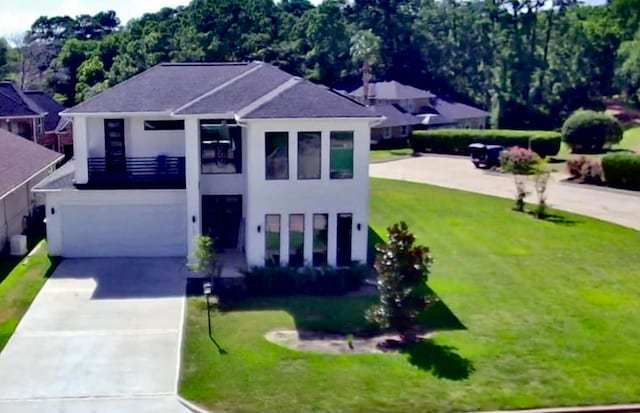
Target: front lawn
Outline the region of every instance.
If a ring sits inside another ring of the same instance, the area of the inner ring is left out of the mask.
[[[406,158],[411,156],[413,152],[411,148],[402,148],[400,149],[376,149],[370,150],[370,163],[376,163],[385,162],[402,159]]]
[[[329,355],[296,352],[267,342],[262,335],[273,328],[323,329],[347,333],[366,327],[361,314],[373,299],[368,297],[305,297],[248,299],[213,318],[214,338],[221,352],[209,338],[203,298],[189,298],[180,394],[213,410],[240,412],[289,412],[300,411],[345,412],[446,412],[630,402],[640,402],[640,358],[638,354],[640,339],[640,265],[640,232],[584,217],[559,212],[553,223],[510,211],[513,201],[411,183],[372,179],[371,224],[382,236],[385,227],[395,221],[406,220],[421,242],[431,247],[436,260],[430,284],[445,303],[426,321],[442,329],[431,343],[410,349],[405,354]]]
[[[8,272],[6,278],[0,282],[0,352],[2,350],[15,330],[20,320],[38,293],[48,277],[56,267],[57,262],[48,256],[46,243],[44,241],[37,245],[35,253],[14,264],[13,260],[5,260],[0,270]],[[8,265],[14,265],[9,272]]]

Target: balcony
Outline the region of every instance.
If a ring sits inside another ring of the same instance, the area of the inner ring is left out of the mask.
[[[92,189],[186,189],[185,168],[185,158],[160,155],[156,157],[127,157],[124,162],[113,159],[108,160],[103,157],[92,157],[88,159],[88,184],[75,185],[80,188]]]

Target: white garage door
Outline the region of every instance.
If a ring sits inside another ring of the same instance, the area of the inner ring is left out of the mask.
[[[85,205],[66,205],[61,208],[62,234],[62,255],[68,257],[144,257],[167,256],[187,256],[186,208],[184,204],[164,204],[162,205],[111,205],[107,206]]]

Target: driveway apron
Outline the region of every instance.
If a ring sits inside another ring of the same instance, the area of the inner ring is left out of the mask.
[[[184,301],[185,269],[183,259],[116,259],[69,259],[62,262],[40,292],[0,356],[0,412],[36,411],[59,412],[146,412],[185,412],[176,398]]]

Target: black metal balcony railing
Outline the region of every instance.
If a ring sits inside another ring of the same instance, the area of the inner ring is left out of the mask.
[[[127,157],[125,163],[119,163],[115,160],[93,157],[88,159],[88,183],[80,186],[87,188],[106,189],[182,189],[186,187],[185,170],[185,158],[160,155],[156,157]]]

